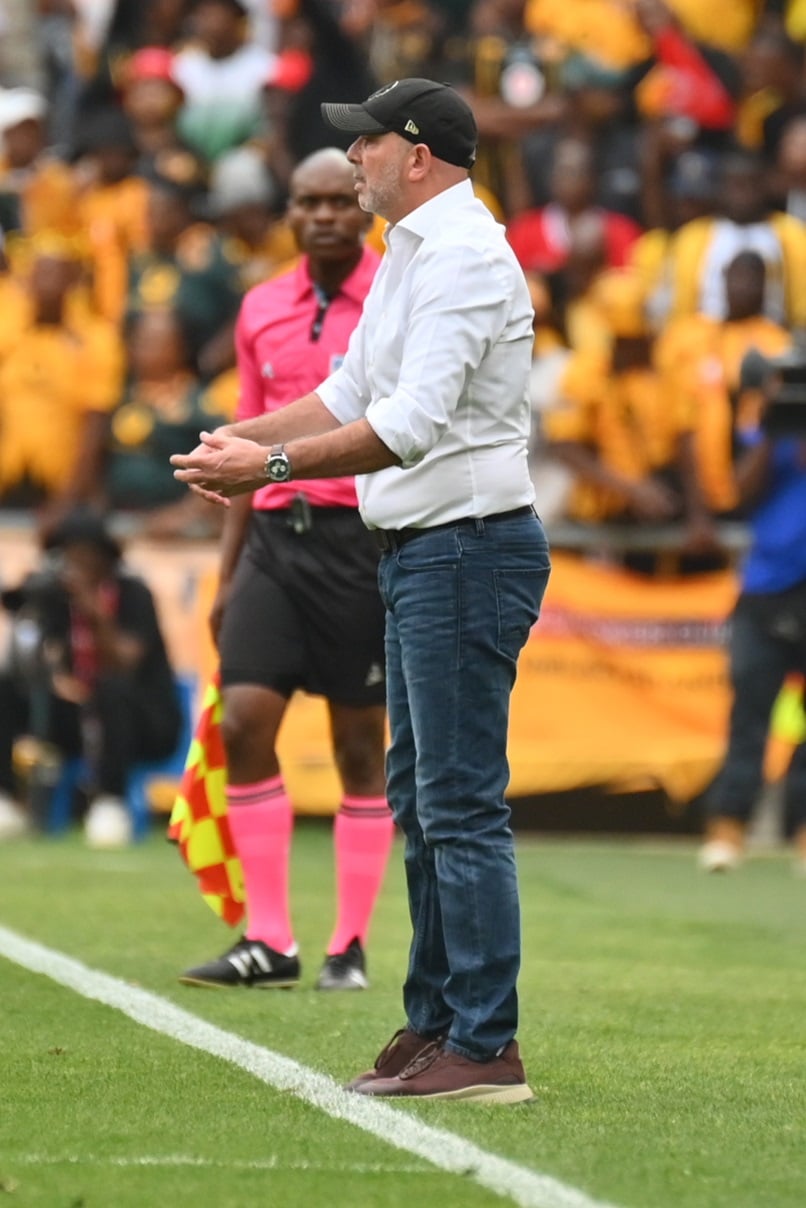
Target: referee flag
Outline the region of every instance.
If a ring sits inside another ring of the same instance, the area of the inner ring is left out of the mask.
[[[207,687],[168,826],[168,838],[176,842],[183,860],[197,879],[203,898],[214,912],[230,925],[235,926],[244,916],[244,886],[241,866],[233,845],[227,815],[225,758],[220,729],[222,707],[219,678],[217,673]]]

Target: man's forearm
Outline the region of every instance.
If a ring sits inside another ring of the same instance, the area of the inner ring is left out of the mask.
[[[339,427],[339,422],[324,405],[317,393],[313,392],[278,410],[224,426],[226,431],[243,438],[268,446],[278,443],[283,443],[306,436],[313,436]]]
[[[312,436],[306,435],[297,440],[285,439],[294,426],[273,425],[268,434],[269,443],[286,444],[291,469],[291,477],[300,479],[349,476],[368,473],[400,464],[400,459],[378,437],[366,419],[362,418]],[[200,445],[191,454],[175,454],[171,456],[175,477],[213,502],[220,503],[266,485],[266,446],[249,437],[242,437],[226,427],[211,433],[203,433]],[[267,436],[264,428],[261,441]]]
[[[332,432],[292,441],[286,445],[294,479],[349,476],[377,471],[400,463],[400,459],[383,443],[366,420],[362,419],[349,423]]]

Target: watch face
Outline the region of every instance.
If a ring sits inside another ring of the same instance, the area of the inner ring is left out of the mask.
[[[290,476],[290,464],[287,455],[283,452],[269,454],[266,464],[266,475],[271,482],[284,482],[289,480]]]

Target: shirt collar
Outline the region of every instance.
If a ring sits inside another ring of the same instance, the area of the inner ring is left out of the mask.
[[[365,245],[361,258],[352,272],[339,288],[337,296],[344,296],[362,305],[377,267],[379,259],[376,252]],[[310,274],[308,256],[302,255],[295,269],[296,283],[296,297],[299,302],[314,292],[312,280]]]
[[[402,228],[422,238],[426,236],[438,226],[444,218],[454,215],[458,209],[472,201],[475,197],[470,179],[466,179],[442,191],[406,215],[394,225],[398,228]]]

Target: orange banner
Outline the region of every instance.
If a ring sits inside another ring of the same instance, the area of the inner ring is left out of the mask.
[[[723,756],[730,699],[725,649],[726,625],[738,587],[730,572],[672,581],[652,580],[556,551],[542,616],[522,654],[512,704],[509,753],[511,769],[510,796],[517,797],[601,784],[617,791],[663,788],[673,801],[685,802],[708,785]],[[207,629],[207,614],[215,588],[218,554],[215,544],[163,545],[134,540],[128,544],[127,557],[154,589],[172,658],[180,674],[196,677],[200,692],[215,671],[216,657]],[[338,808],[340,792],[331,754],[327,710],[323,701],[300,693],[292,701],[281,734],[279,751],[294,808],[302,814],[331,814]],[[775,741],[771,744],[766,772],[773,778],[781,774],[804,727],[801,683],[789,680],[774,717]],[[33,558],[31,534],[4,532],[0,544],[0,578],[8,585]]]
[[[738,590],[733,574],[721,573],[674,581],[657,581],[557,553],[541,619],[522,655],[513,699],[510,744],[512,796],[601,784],[622,791],[660,787],[674,800],[689,800],[709,783],[723,754],[729,703],[724,627]]]

